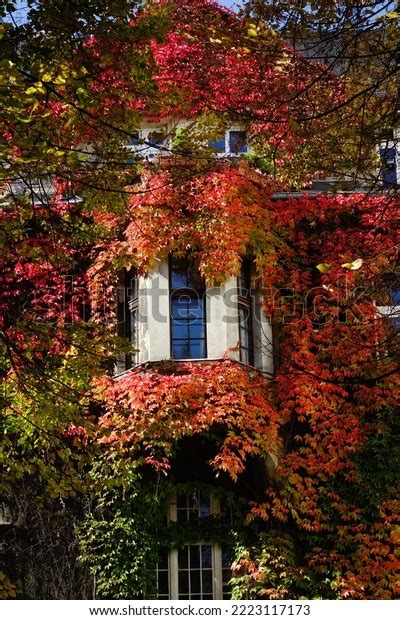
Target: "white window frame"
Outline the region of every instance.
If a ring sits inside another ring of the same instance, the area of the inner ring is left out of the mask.
[[[202,540],[192,544],[193,546],[198,545],[207,545],[211,546],[212,552],[212,568],[213,590],[213,600],[223,600],[222,560],[222,551],[220,543],[212,543]],[[178,549],[172,549],[169,551],[168,564],[169,590],[169,600],[179,600],[178,571],[179,571],[178,558]],[[175,492],[170,494],[168,509],[168,522],[177,522],[177,493]],[[214,516],[220,514],[220,500],[214,494],[210,493],[211,503],[211,514]]]
[[[250,148],[248,142],[249,131],[243,126],[237,126],[235,125],[225,130],[224,135],[224,141],[225,145],[224,148],[224,152],[216,152],[214,157],[221,158],[230,157],[237,158],[246,155],[250,153]],[[245,153],[231,153],[229,147],[230,136],[230,132],[246,132],[246,143],[247,149]]]
[[[137,131],[138,135],[138,144],[128,144],[126,148],[142,159],[153,160],[161,156],[170,155],[169,144],[169,132],[167,124],[159,125],[154,124],[154,125],[143,128],[139,128]],[[150,140],[150,135],[154,133],[162,133],[167,136],[157,147],[153,147],[149,144]]]

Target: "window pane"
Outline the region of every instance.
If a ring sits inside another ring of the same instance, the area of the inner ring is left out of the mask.
[[[188,547],[184,547],[184,548],[179,550],[178,553],[178,561],[179,569],[184,569],[188,568]]]
[[[191,570],[190,573],[190,592],[194,594],[201,594],[200,575],[200,570]]]
[[[246,364],[250,364],[250,353],[248,349],[244,349],[242,346],[240,353],[240,361]]]
[[[182,341],[181,344],[189,340],[190,339],[189,326],[187,322],[182,323],[174,320],[172,325],[173,335],[174,340],[178,341]]]
[[[196,545],[191,545],[190,548],[190,568],[199,568],[200,566],[200,546]]]
[[[203,339],[205,334],[205,328],[204,323],[199,321],[194,321],[196,322],[190,322],[188,325],[188,336],[192,339]]]
[[[172,256],[170,263],[170,269],[171,273],[170,280],[172,289],[187,288],[191,289],[194,291],[200,291],[204,290],[204,282],[194,261],[189,259],[188,257],[178,258]]]
[[[202,567],[205,568],[212,568],[212,550],[211,545],[202,545],[201,547]]]
[[[198,297],[191,297],[183,294],[178,297],[173,297],[171,301],[172,318],[181,323],[186,320],[193,322],[197,319],[202,319],[204,311],[203,308],[203,299]]]
[[[169,593],[168,571],[159,571],[158,574],[158,594],[161,595],[168,595]]]
[[[175,359],[203,359],[206,357],[205,350],[205,340],[192,340],[186,341],[174,340],[172,344],[172,354]]]
[[[158,557],[158,568],[161,569],[168,569],[168,550],[167,548],[163,548],[159,550]]]
[[[231,566],[233,559],[232,547],[224,544],[221,547],[222,573],[223,599],[228,601],[231,597],[231,588],[229,582],[232,576]]]
[[[211,515],[211,498],[210,493],[202,491],[200,494],[200,516],[202,517],[206,517]]]
[[[249,259],[244,259],[242,263],[240,273],[238,277],[238,292],[239,296],[245,297],[249,297],[251,293],[251,265]]]
[[[394,148],[385,148],[380,150],[382,168],[382,172],[381,174],[384,185],[385,186],[395,185],[397,180],[396,167],[396,154]]]
[[[133,348],[138,349],[138,311],[134,309],[131,313],[130,331],[131,333],[131,343]],[[133,351],[133,362],[137,364],[138,358],[138,351]]]
[[[178,582],[179,594],[188,594],[189,592],[189,571],[183,570],[179,570],[178,575]]]
[[[202,584],[203,598],[205,598],[204,594],[212,594],[213,590],[212,579],[212,570],[203,570],[202,573]]]
[[[221,153],[225,153],[225,134],[224,134],[219,137],[213,140],[209,140],[208,144],[210,148],[214,149],[217,152]]]
[[[229,152],[233,154],[246,153],[248,149],[247,148],[247,139],[245,131],[229,131]]]
[[[202,359],[206,357],[206,347],[204,283],[193,262],[186,257],[182,258],[171,257],[170,266],[171,312],[171,342],[172,356],[176,359]]]
[[[182,344],[175,342],[173,342],[172,350],[172,354],[173,358],[178,359],[192,359],[191,355],[191,351],[188,343],[184,343]]]
[[[174,270],[171,275],[171,282],[172,288],[186,288],[188,285],[188,280],[186,271],[182,271]]]
[[[400,290],[392,290],[391,293],[392,301],[393,305],[400,305]]]
[[[157,594],[158,598],[169,599],[169,568],[168,559],[169,551],[166,547],[159,549],[158,555],[157,572]]]
[[[206,357],[205,348],[205,344],[204,340],[194,340],[190,341],[190,349],[189,358],[192,359],[201,359]]]
[[[240,360],[245,363],[253,365],[252,316],[252,304],[251,281],[251,264],[249,259],[244,259],[242,263],[241,270],[237,280],[238,288],[238,313],[240,349]]]

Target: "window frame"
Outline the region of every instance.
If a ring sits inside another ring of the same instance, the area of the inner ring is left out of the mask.
[[[223,570],[227,568],[223,566],[222,561],[223,555],[222,544],[216,542],[212,542],[200,540],[194,543],[190,542],[181,549],[185,549],[189,547],[206,545],[211,547],[212,559],[212,598],[191,599],[189,591],[189,598],[182,599],[179,594],[179,549],[170,549],[168,553],[168,578],[169,598],[165,599],[165,595],[159,597],[157,590],[157,596],[158,600],[226,600],[230,600],[230,596],[224,599],[224,594],[229,593],[224,590],[224,585]],[[170,494],[168,502],[168,522],[178,523],[178,493],[175,491]],[[210,495],[211,517],[220,514],[220,503],[219,498],[210,491]],[[157,589],[159,581],[159,571],[164,571],[167,569],[159,569],[157,563],[156,572]],[[197,488],[192,490],[200,493],[203,491]],[[191,492],[192,491],[187,491],[187,495]]]
[[[116,321],[117,319],[116,330],[117,336],[129,340],[132,346],[132,316],[130,287],[130,283],[135,280],[137,285],[137,278],[135,270],[131,267],[130,269],[125,269],[119,273],[118,281],[116,289]],[[123,373],[130,369],[136,364],[135,359],[138,352],[120,353],[117,357],[115,367],[118,374],[118,364],[123,365]],[[135,346],[136,350],[139,347]]]
[[[202,286],[196,289],[188,286],[184,287],[173,287],[172,279],[173,273],[174,255],[170,253],[168,263],[169,306],[169,314],[170,358],[174,360],[188,360],[207,359],[207,329],[206,287],[203,281]],[[203,341],[203,356],[199,357],[176,357],[174,354],[174,343],[178,340],[184,341],[185,339],[178,339],[173,335],[174,325],[174,320],[172,312],[172,301],[183,296],[187,296],[191,301],[196,299],[201,300],[202,308],[202,320],[204,332],[203,338],[188,338],[185,342],[190,345],[190,341]],[[190,255],[183,259],[187,261],[187,268],[189,269],[191,261]]]
[[[223,131],[223,135],[221,134],[220,139],[208,140],[208,146],[214,150],[215,157],[240,157],[249,154],[250,151],[248,142],[248,138],[249,134],[248,130],[244,128],[235,127],[231,127]],[[244,133],[245,135],[244,145],[246,150],[241,150],[237,151],[231,150],[231,134],[240,133]],[[223,148],[214,146],[213,144],[218,144],[222,145],[223,142]]]
[[[250,259],[245,258],[242,262],[240,273],[237,279],[237,298],[238,318],[239,340],[239,357],[241,362],[253,366],[255,358],[254,352],[253,299],[251,288],[251,264]],[[241,310],[246,313],[246,322],[248,327],[243,326],[240,315]],[[243,346],[243,334],[247,331],[248,339],[248,346]],[[246,360],[243,352],[245,349],[248,353],[248,359]]]
[[[129,312],[129,337],[133,350],[131,354],[131,367],[136,367],[139,363],[139,287],[139,279],[136,270],[132,267],[126,272],[127,282],[127,292]],[[134,317],[135,313],[137,317],[135,321]]]

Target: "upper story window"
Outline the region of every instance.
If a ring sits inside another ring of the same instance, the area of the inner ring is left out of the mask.
[[[201,359],[207,357],[206,332],[205,285],[192,260],[188,257],[179,258],[171,255],[170,262],[170,313],[171,335],[171,357],[177,359]]]
[[[387,146],[380,149],[381,167],[381,176],[384,187],[388,187],[396,185],[397,181],[396,158],[396,149],[393,147]]]
[[[131,268],[128,272],[127,292],[128,296],[128,304],[130,312],[129,329],[129,334],[132,347],[132,362],[135,366],[139,361],[139,352],[138,348],[139,344],[138,332],[139,322],[139,284],[137,275],[134,269]]]
[[[140,136],[138,131],[136,131],[132,134],[131,139],[127,146],[130,147],[136,147],[140,142]]]
[[[240,360],[245,363],[253,365],[254,361],[253,331],[252,318],[253,308],[251,292],[251,266],[250,261],[245,259],[242,264],[240,273],[237,279],[238,299],[238,312],[239,330],[240,352]]]
[[[150,147],[161,148],[161,147],[166,145],[166,142],[165,133],[161,131],[153,131],[148,134],[148,138],[147,140],[148,144]]]
[[[247,153],[248,149],[247,144],[247,135],[245,131],[229,131],[229,153],[237,155]]]
[[[154,159],[160,155],[164,155],[168,153],[168,131],[167,126],[161,126],[159,127],[139,129],[133,133],[130,141],[127,145],[127,149],[133,151],[135,155],[146,159]]]
[[[248,153],[247,132],[243,130],[230,130],[221,134],[218,138],[209,141],[209,146],[216,151],[217,154],[222,155],[232,155],[236,156]]]
[[[217,138],[213,140],[209,140],[208,145],[219,154],[225,154],[225,133],[222,134]]]

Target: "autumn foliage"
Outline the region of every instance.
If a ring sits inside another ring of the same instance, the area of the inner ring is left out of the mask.
[[[209,464],[216,477],[221,471],[237,484],[252,459],[277,463],[258,498],[248,498],[243,527],[257,523],[264,547],[244,550],[234,569],[262,597],[394,598],[399,595],[399,553],[398,448],[393,443],[399,428],[395,413],[399,405],[398,335],[376,306],[389,306],[388,278],[395,274],[399,203],[395,193],[276,196],[277,191],[306,185],[322,159],[346,161],[349,136],[336,131],[337,117],[327,110],[341,103],[347,86],[330,71],[320,80],[321,65],[308,61],[267,28],[259,28],[206,0],[153,3],[132,17],[117,43],[108,32],[90,36],[66,64],[63,77],[51,72],[24,101],[24,111],[40,135],[45,124],[54,146],[39,144],[57,177],[56,192],[43,201],[18,198],[2,208],[3,243],[0,305],[2,396],[7,437],[5,455],[14,465],[8,466],[7,491],[16,472],[19,481],[34,474],[51,497],[89,492],[82,480],[100,453],[107,462],[124,462],[168,476],[179,444],[185,438],[206,435],[213,443],[214,455]],[[271,378],[229,359],[198,364],[167,362],[130,371],[117,379],[110,377],[110,360],[130,347],[115,336],[115,288],[120,270],[133,266],[143,277],[172,253],[192,254],[207,285],[217,285],[238,274],[244,255],[252,260],[254,288],[263,296],[263,310],[274,326],[275,375]],[[124,145],[132,130],[144,119],[163,122],[173,116],[193,121],[182,149],[172,147],[167,164],[137,162],[128,166]],[[249,130],[258,160],[243,162],[213,159],[199,138],[203,129],[207,138],[239,121]],[[38,165],[26,143],[26,131],[7,116],[3,136],[9,162],[30,170]],[[270,531],[281,532],[291,555],[287,562],[267,537]],[[268,568],[276,563],[291,574],[291,586],[283,587],[284,576],[269,582]],[[104,156],[100,162],[74,154],[85,141],[94,143],[94,153]],[[71,477],[69,484],[49,482],[56,470]],[[107,188],[102,184],[110,161],[115,162]],[[68,466],[78,460],[79,477],[74,481]],[[158,15],[163,25],[156,37],[151,31]],[[67,185],[62,177],[75,173]]]

